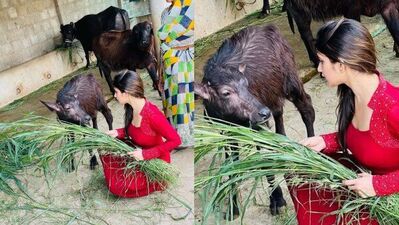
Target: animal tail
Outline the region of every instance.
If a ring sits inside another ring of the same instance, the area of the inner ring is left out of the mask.
[[[292,17],[289,11],[288,9],[287,11],[286,0],[284,0],[283,7],[282,6],[282,11],[286,11],[287,13],[287,17],[291,31],[295,34],[295,30]]]

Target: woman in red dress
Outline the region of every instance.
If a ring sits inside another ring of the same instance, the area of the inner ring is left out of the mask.
[[[325,78],[330,87],[338,86],[339,104],[337,108],[338,116],[338,132],[304,139],[301,143],[316,151],[326,154],[336,154],[341,151],[353,158],[362,166],[370,170],[372,174],[360,173],[357,179],[343,181],[343,184],[363,198],[389,195],[399,192],[399,89],[388,82],[376,69],[376,60],[375,47],[372,37],[365,27],[355,20],[347,19],[328,22],[318,31],[316,45],[320,62],[318,70]],[[352,218],[353,224],[379,224],[376,220],[370,217],[369,213],[365,212],[356,217],[350,213],[338,222],[338,215],[327,215],[340,208],[340,203],[336,200],[337,194],[327,189],[316,190],[310,186],[290,187],[291,194],[297,214],[298,225],[335,224],[348,224]]]
[[[141,147],[127,154],[137,160],[149,160],[157,158],[163,160],[170,164],[170,152],[181,144],[180,138],[176,131],[169,123],[161,111],[153,104],[144,97],[143,84],[141,79],[134,71],[127,71],[116,76],[113,83],[115,90],[115,97],[120,104],[124,105],[125,109],[125,126],[126,127],[106,132],[111,136],[121,139],[129,138],[135,146]],[[154,182],[149,182],[144,173],[138,170],[133,172],[126,173],[125,168],[126,157],[105,154],[101,156],[106,183],[111,193],[118,196],[131,198],[144,196],[155,191],[159,191],[165,188],[164,185]]]

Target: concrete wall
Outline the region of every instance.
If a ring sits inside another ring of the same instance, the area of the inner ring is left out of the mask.
[[[59,32],[59,24],[53,0],[35,0],[31,1],[1,0],[0,17],[0,71],[4,70],[13,66],[20,64],[38,56],[43,55],[54,49],[56,37]]]
[[[0,0],[0,107],[1,107],[36,90],[54,80],[62,77],[85,65],[84,55],[83,51],[74,51],[72,63],[70,62],[67,51],[63,52],[55,51],[56,46],[60,45],[62,41],[59,28],[61,23],[75,22],[85,15],[99,12],[112,5],[127,8],[130,16],[132,25],[142,20],[150,18],[150,5],[148,0],[142,0],[138,2],[129,2],[129,0],[12,0]]]
[[[65,24],[71,22],[75,22],[84,16],[88,14],[95,14],[105,9],[110,6],[118,7],[118,1],[116,0],[60,0],[53,0],[58,6],[61,17],[61,23]]]
[[[45,54],[55,49],[56,45],[61,43],[61,39],[59,31],[60,23],[68,23],[72,21],[76,21],[86,14],[97,13],[102,10],[111,5],[117,6],[117,0],[87,0],[83,1],[79,0],[34,0],[30,1],[26,0],[1,0],[0,17],[0,71],[7,69],[25,62],[34,58]]]
[[[82,67],[86,65],[84,58],[77,55],[73,55],[73,63],[69,63],[69,59],[68,52],[62,51],[52,51],[42,56],[38,57],[23,64],[9,69],[0,73],[0,107],[2,107],[44,86]]]
[[[148,0],[143,0],[134,2],[130,2],[127,0],[119,0],[120,3],[122,8],[128,11],[129,17],[134,18],[140,17],[144,16],[149,15],[152,13],[150,9],[150,4]]]
[[[244,10],[238,11],[232,8],[229,4],[226,9],[226,0],[201,0],[196,3],[195,8],[195,18],[196,22],[195,27],[195,40],[199,39],[209,35],[238,20],[256,11],[261,10],[263,5],[263,1],[258,0],[252,5],[246,5]],[[273,0],[269,2],[273,4]],[[252,2],[251,0],[246,2]]]

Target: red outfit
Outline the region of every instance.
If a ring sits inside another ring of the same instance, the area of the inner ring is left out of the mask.
[[[355,128],[351,123],[348,128],[346,134],[347,144],[348,148],[358,163],[371,171],[373,175],[372,180],[377,196],[384,196],[399,192],[399,89],[393,86],[380,75],[379,76],[380,83],[367,106],[373,110],[370,123],[370,127],[368,131],[361,131]],[[322,217],[332,212],[340,207],[338,202],[333,199],[336,194],[329,190],[317,190],[307,187],[297,187],[291,188],[291,194],[297,213],[298,225],[304,225],[323,224],[327,225],[336,224],[336,216]],[[337,133],[322,135],[327,147],[322,152],[326,154],[334,154],[339,150],[339,146],[337,137]],[[368,213],[364,213],[361,217],[360,224],[379,224],[376,220],[370,219]],[[351,215],[346,215],[346,222],[350,219]],[[343,220],[340,224],[346,224]]]
[[[147,100],[140,114],[142,117],[140,127],[136,127],[130,124],[128,128],[128,134],[134,144],[141,147],[144,160],[149,160],[157,158],[161,159],[170,164],[170,152],[181,144],[180,137],[167,120],[161,111],[154,105]],[[144,173],[138,170],[125,172],[125,161],[129,158],[108,154],[101,156],[105,179],[110,192],[118,196],[131,198],[144,196],[155,191],[162,190],[164,186],[158,183],[150,183]],[[117,129],[119,139],[123,139],[125,136],[125,132],[124,128]]]

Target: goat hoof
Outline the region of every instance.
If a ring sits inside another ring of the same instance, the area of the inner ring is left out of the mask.
[[[268,16],[270,14],[267,12],[260,12],[259,16],[258,14],[258,19],[262,19]]]
[[[66,171],[66,172],[70,173],[74,171],[75,171],[76,167],[75,169],[75,163],[74,158],[71,158],[71,159],[65,162],[66,163],[62,165],[66,166],[64,167]]]
[[[94,165],[90,164],[90,170],[95,170],[96,169],[96,165]]]
[[[90,161],[90,170],[95,170],[95,169],[98,164],[96,157],[92,157]]]
[[[275,206],[273,207],[271,207],[270,210],[271,215],[274,216],[279,214],[279,208]]]
[[[280,208],[281,208],[287,205],[287,204],[284,198],[281,198],[276,200],[272,199],[271,198],[270,209],[271,215],[276,216],[274,215],[279,215],[280,213]]]
[[[232,215],[229,213],[224,213],[224,219],[228,221],[233,221],[239,217],[239,213],[237,212],[233,212],[233,215]]]
[[[74,165],[68,165],[66,168],[66,172],[70,173],[74,171],[75,171],[75,169]]]
[[[277,202],[277,207],[280,208],[286,206],[287,204],[284,198],[282,198],[278,201]]]

